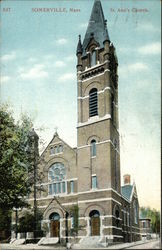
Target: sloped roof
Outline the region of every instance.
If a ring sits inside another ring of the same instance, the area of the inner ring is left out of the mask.
[[[60,138],[57,132],[56,131],[53,137],[46,147],[45,148],[41,154],[41,158],[42,157],[51,143],[53,143],[55,139],[57,139],[61,142],[66,145],[70,148],[76,153],[76,150],[73,148],[62,139]]]
[[[102,7],[100,0],[95,0],[91,14],[88,26],[83,43],[83,57],[86,53],[86,49],[92,37],[93,35],[93,37],[98,44],[99,42],[100,48],[103,48],[103,42],[107,40],[107,41],[111,41],[110,40],[107,29],[106,20],[105,20],[103,12]]]
[[[121,192],[124,197],[130,201],[131,196],[133,188],[133,185],[126,185],[121,187]]]

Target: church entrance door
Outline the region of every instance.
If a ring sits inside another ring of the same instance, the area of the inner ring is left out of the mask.
[[[96,210],[94,210],[90,212],[90,218],[91,232],[91,236],[99,236],[100,234],[100,215],[98,211]]]
[[[50,225],[50,237],[58,237],[59,239],[60,233],[60,217],[58,213],[52,213],[50,216],[50,222],[51,220]]]

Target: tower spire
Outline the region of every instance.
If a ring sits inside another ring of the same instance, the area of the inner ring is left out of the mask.
[[[82,48],[81,39],[81,35],[79,35],[79,41],[78,42],[76,54],[81,53],[82,55]]]
[[[103,48],[104,46],[104,42],[106,41],[110,41],[107,28],[107,22],[104,17],[102,6],[100,0],[95,0],[94,3],[91,14],[89,22],[85,36],[83,43],[83,55],[85,55],[87,46],[88,46],[90,39],[91,41],[92,35],[91,35],[93,32],[93,36],[97,43],[98,41],[100,48]]]

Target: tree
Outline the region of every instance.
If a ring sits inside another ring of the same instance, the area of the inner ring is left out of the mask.
[[[18,232],[25,232],[23,233],[29,232],[33,232],[34,224],[34,211],[32,211],[26,210],[28,211],[24,211],[23,215],[19,218],[18,223]],[[41,221],[43,217],[43,215],[41,211],[39,209],[37,212],[37,229],[40,233],[41,229]]]
[[[69,216],[70,215],[72,219],[73,217],[72,224],[74,225],[71,225],[70,234],[70,235],[75,237],[76,236],[78,235],[78,231],[83,229],[86,227],[84,226],[79,225],[79,209],[78,205],[74,205],[73,208],[72,206],[69,212]]]
[[[11,220],[11,210],[4,210],[0,209],[0,231],[2,235],[0,235],[0,240],[5,238],[9,236]]]
[[[160,212],[155,209],[151,209],[150,207],[141,207],[140,210],[140,214],[142,218],[149,218],[151,221],[151,226],[152,232],[157,234],[158,233],[160,232]]]
[[[32,122],[28,117],[22,116],[21,121],[15,123],[15,122],[11,113],[6,106],[1,106],[0,109],[0,161],[0,208],[7,210],[11,209],[14,207],[22,207],[27,205],[25,198],[28,193],[30,193],[33,182],[32,178],[28,178],[28,173],[33,171],[30,153],[27,152],[28,146],[30,143],[29,133],[32,127]]]

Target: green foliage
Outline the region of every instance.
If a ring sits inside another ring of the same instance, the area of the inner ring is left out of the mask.
[[[79,226],[79,209],[78,205],[74,205],[70,210],[70,216],[74,218],[74,221],[73,228],[70,229],[70,234],[73,236],[77,236],[78,234],[78,230],[81,230],[83,228],[80,224]]]
[[[11,219],[11,210],[1,209],[0,210],[0,231],[10,231]]]
[[[19,217],[18,224],[18,232],[33,232],[35,220],[34,218],[34,214],[33,211],[31,211],[27,210],[27,212],[26,210],[20,218]],[[37,210],[37,219],[36,221],[37,225],[36,227],[37,231],[41,231],[41,221],[43,217],[43,215],[41,211],[39,210]]]
[[[12,114],[6,106],[1,106],[0,109],[0,162],[0,209],[11,209],[14,207],[22,207],[28,204],[25,201],[25,196],[30,193],[33,182],[33,178],[29,178],[29,172],[32,177],[33,169],[33,162],[32,153],[29,149],[31,144],[31,139],[29,136],[32,126],[31,119],[23,115],[20,121],[16,123],[13,118]]]
[[[159,233],[160,231],[160,212],[155,209],[152,209],[148,207],[141,207],[140,210],[140,214],[142,218],[147,218],[151,219],[151,228],[153,233]]]

